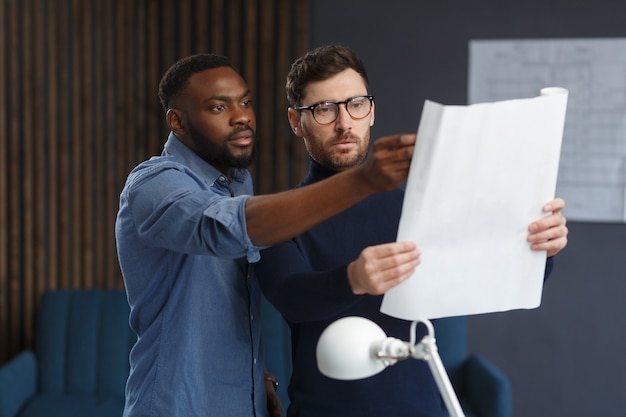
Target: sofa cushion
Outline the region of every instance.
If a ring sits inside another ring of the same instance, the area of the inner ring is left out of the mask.
[[[36,374],[37,361],[32,351],[24,351],[0,368],[0,417],[16,415],[26,401],[35,394],[36,390],[37,372]]]

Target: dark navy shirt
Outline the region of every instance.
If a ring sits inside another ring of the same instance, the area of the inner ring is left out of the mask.
[[[130,325],[139,337],[130,355],[131,370],[126,389],[126,403],[124,415],[148,417],[267,416],[261,344],[260,291],[256,279],[248,276],[248,261],[258,261],[260,248],[254,246],[247,235],[244,205],[252,193],[251,179],[247,170],[233,170],[231,181],[185,146],[171,133],[162,154],[141,164],[131,172],[121,195],[116,227],[118,254],[130,306]]]

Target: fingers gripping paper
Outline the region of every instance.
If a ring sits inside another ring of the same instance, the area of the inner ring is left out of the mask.
[[[535,308],[540,305],[546,257],[545,252],[532,251],[527,241],[528,225],[543,216],[542,205],[554,198],[567,101],[567,90],[560,88],[545,88],[538,97],[462,106],[445,106],[426,100],[417,134],[418,138],[407,184],[397,240],[415,240],[422,251],[422,262],[410,278],[385,294],[381,309],[382,313],[409,320],[476,314],[525,308]]]

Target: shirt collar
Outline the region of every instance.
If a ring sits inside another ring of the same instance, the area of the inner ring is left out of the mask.
[[[309,157],[309,169],[307,174],[303,180],[300,184],[300,186],[310,184],[327,178],[337,173],[337,172],[324,167]]]

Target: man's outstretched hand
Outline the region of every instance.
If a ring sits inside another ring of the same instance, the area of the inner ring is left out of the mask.
[[[367,182],[371,185],[375,192],[388,191],[392,190],[400,186],[403,181],[407,179],[416,140],[416,134],[401,134],[399,135],[387,136],[379,138],[374,142],[370,151],[364,163],[354,169],[361,170]]]

